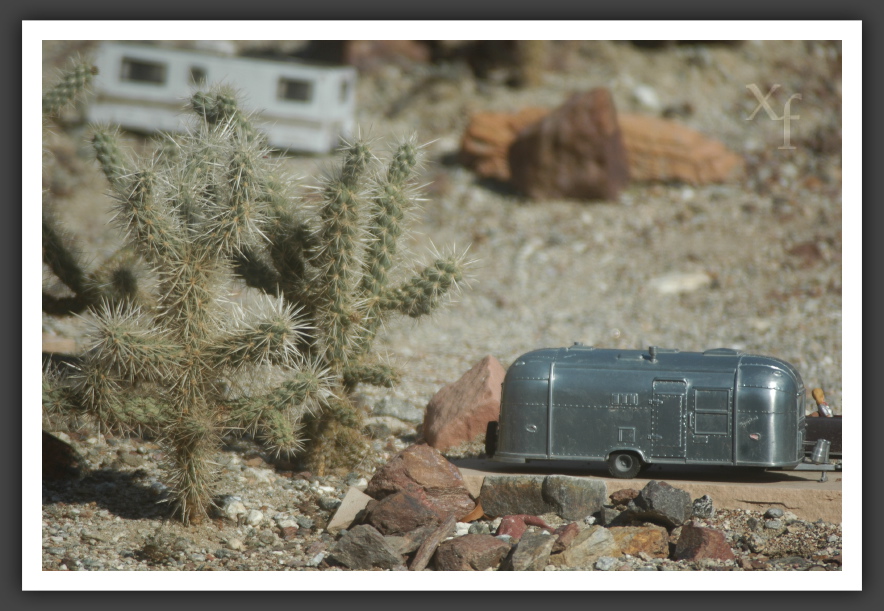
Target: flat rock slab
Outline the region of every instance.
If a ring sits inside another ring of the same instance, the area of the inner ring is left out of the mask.
[[[480,494],[486,476],[503,477],[524,476],[543,477],[548,474],[566,474],[603,481],[609,494],[625,488],[641,489],[651,480],[664,481],[689,493],[693,500],[707,494],[712,498],[716,509],[738,509],[764,511],[771,507],[778,507],[790,511],[803,520],[812,521],[821,520],[831,523],[842,523],[842,473],[829,473],[827,482],[819,482],[819,472],[772,472],[746,475],[745,470],[713,469],[698,467],[683,467],[668,469],[652,469],[653,476],[628,480],[606,477],[607,472],[600,463],[598,468],[587,467],[586,463],[576,464],[566,461],[556,461],[543,465],[506,465],[487,459],[470,459],[453,460],[459,467],[467,488],[475,497]]]
[[[349,528],[353,523],[356,517],[366,506],[373,499],[357,488],[351,486],[345,494],[336,512],[326,527],[326,531],[332,534],[336,534],[342,530]]]

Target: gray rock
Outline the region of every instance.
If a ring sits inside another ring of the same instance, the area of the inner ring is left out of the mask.
[[[401,555],[405,555],[417,551],[430,534],[434,532],[436,528],[430,527],[423,527],[402,535],[390,535],[385,537],[391,548]]]
[[[546,567],[554,544],[557,538],[548,534],[534,533],[526,533],[509,556],[505,560],[501,568],[505,570],[526,571],[540,571]]]
[[[631,519],[637,520],[648,521],[666,526],[670,530],[682,524],[690,517],[692,510],[692,504],[689,492],[673,487],[669,483],[652,480],[645,486],[637,497],[629,503],[627,510]]]
[[[241,497],[233,495],[225,495],[216,500],[215,504],[218,510],[223,517],[234,522],[245,518],[248,511],[242,501]]]
[[[491,534],[491,530],[490,525],[486,522],[475,522],[470,525],[470,527],[467,534]]]
[[[621,514],[625,513],[611,507],[603,507],[598,513],[598,525],[610,526],[623,521],[619,519]]]
[[[692,517],[711,519],[714,518],[715,511],[711,497],[705,495],[693,501],[692,512]]]
[[[575,539],[561,555],[564,565],[573,568],[592,566],[595,561],[604,556],[619,557],[621,553],[618,545],[610,531],[602,526],[593,525],[579,533]]]
[[[328,496],[323,496],[318,500],[318,504],[321,509],[328,511],[333,511],[337,509],[341,504],[341,500],[334,497]]]
[[[784,517],[785,513],[783,509],[776,507],[772,507],[767,510],[764,515],[764,518],[769,519],[779,519]]]
[[[485,477],[480,494],[482,506],[486,514],[494,516],[514,515],[519,514],[541,515],[555,511],[555,506],[545,500],[542,492],[545,475],[490,475]]]
[[[441,542],[446,538],[452,535],[456,528],[456,518],[451,514],[442,524],[427,535],[416,552],[408,569],[412,571],[420,571],[425,569],[434,556],[437,549]]]
[[[468,570],[481,571],[499,566],[501,562],[508,554],[511,548],[510,544],[497,537],[489,535],[468,535],[443,541],[436,550],[433,560],[436,569],[446,571],[459,571]]]
[[[765,529],[774,530],[778,530],[783,528],[783,521],[776,519],[770,519],[765,522],[764,527]]]
[[[369,570],[373,568],[391,569],[396,566],[404,564],[403,558],[385,537],[373,527],[368,525],[359,525],[347,531],[329,553],[329,558],[354,570]]]
[[[301,528],[310,529],[314,527],[315,522],[313,519],[306,516],[298,515],[295,519],[300,529]]]
[[[600,510],[606,498],[607,492],[606,484],[601,480],[561,475],[549,475],[544,480],[542,486],[542,495],[545,501],[553,506],[556,513],[561,517],[568,520],[580,520]]]
[[[417,424],[423,422],[424,418],[424,409],[416,406],[406,400],[392,397],[384,397],[375,405],[372,411],[372,415],[379,416],[390,416],[403,421]]]
[[[610,571],[614,569],[619,563],[619,562],[616,558],[608,556],[603,556],[596,561],[594,565],[595,569],[601,571]]]

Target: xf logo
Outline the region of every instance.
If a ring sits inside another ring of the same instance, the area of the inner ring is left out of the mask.
[[[749,84],[745,87],[750,90],[759,102],[754,111],[745,119],[748,121],[754,120],[759,111],[763,109],[771,120],[778,121],[783,121],[784,139],[783,146],[777,148],[781,150],[793,150],[796,148],[790,144],[790,121],[800,119],[800,115],[791,115],[791,104],[793,99],[802,100],[802,94],[794,94],[784,103],[782,116],[778,116],[768,101],[771,96],[776,90],[780,88],[780,84],[774,84],[770,89],[766,95],[762,95],[761,90],[754,84]]]

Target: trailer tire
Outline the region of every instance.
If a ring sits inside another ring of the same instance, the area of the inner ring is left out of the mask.
[[[609,472],[613,477],[623,479],[629,479],[633,478],[638,474],[642,467],[643,463],[639,456],[632,452],[614,452],[609,456],[607,461]]]
[[[485,445],[485,453],[489,458],[493,458],[494,454],[496,453],[498,440],[498,421],[489,421],[486,428]]]

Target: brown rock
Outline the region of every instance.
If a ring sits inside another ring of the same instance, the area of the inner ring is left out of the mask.
[[[685,525],[677,542],[673,556],[673,560],[689,560],[693,561],[702,559],[723,560],[733,560],[735,557],[722,532],[715,529],[689,525]]]
[[[550,110],[543,108],[529,107],[513,113],[501,112],[485,112],[473,114],[461,140],[461,162],[482,177],[508,182],[511,176],[508,158],[509,148],[519,132],[548,114]]]
[[[369,570],[373,568],[390,569],[403,564],[403,558],[377,530],[367,525],[359,525],[348,531],[336,544],[329,554],[329,560],[344,565],[353,570]],[[308,550],[307,555],[311,555],[312,551]]]
[[[608,496],[614,506],[626,506],[640,494],[640,491],[630,488],[615,491]]]
[[[557,555],[556,566],[566,566],[574,568],[582,568],[591,566],[594,562],[603,556],[620,557],[622,554],[609,529],[598,525],[594,525],[581,531],[565,551]]]
[[[418,549],[411,563],[408,568],[413,571],[420,571],[425,569],[443,539],[456,533],[456,522],[454,516],[449,516],[446,520],[427,536]]]
[[[280,534],[281,538],[286,541],[291,541],[297,538],[299,529],[300,528],[292,526],[290,527],[283,527]]]
[[[370,504],[361,522],[372,526],[384,535],[401,535],[423,527],[429,526],[436,527],[439,523],[440,519],[423,489],[418,488],[408,492],[401,491],[387,496],[375,503]]]
[[[664,527],[656,526],[645,526],[641,527],[613,527],[609,529],[622,553],[634,556],[644,553],[656,558],[666,558],[669,554],[669,533]]]
[[[556,541],[552,549],[552,553],[557,553],[562,551],[569,546],[581,531],[580,525],[576,522],[572,522],[556,528],[553,534],[556,535]]]
[[[552,533],[554,530],[539,517],[524,514],[518,515],[508,515],[503,517],[496,531],[496,535],[507,535],[511,537],[514,542],[520,540],[526,531],[528,526],[537,526]]]
[[[74,480],[83,477],[84,461],[72,446],[43,430],[42,435],[42,480],[47,481]]]
[[[444,519],[450,514],[454,514],[458,519],[469,514],[477,505],[465,485],[459,469],[444,458],[439,451],[425,444],[415,444],[403,450],[377,471],[368,484],[364,493],[376,499],[380,499],[400,491],[417,494],[416,490],[421,489],[426,493],[429,503],[440,519]]]
[[[501,562],[507,555],[511,548],[510,544],[491,535],[475,534],[470,534],[454,538],[440,544],[433,558],[435,569],[446,571],[467,571],[471,570],[480,571],[499,566]]]
[[[522,538],[508,557],[504,561],[501,567],[502,570],[524,571],[542,571],[548,563],[551,552],[555,543],[556,537],[540,533],[529,533]]]
[[[726,181],[739,173],[744,163],[742,157],[730,151],[720,142],[676,122],[645,115],[623,114],[618,118],[628,158],[630,174],[633,180],[663,182],[679,181],[697,185]]]
[[[590,91],[576,94],[548,115],[520,132],[510,147],[508,157],[513,185],[533,199],[564,198],[591,200],[615,200],[629,181],[629,166],[613,100],[609,91],[603,88],[597,88]]]
[[[436,393],[427,405],[423,427],[423,436],[429,445],[440,450],[445,450],[461,443],[470,441],[486,431],[488,422],[499,419],[501,392],[501,387],[506,371],[497,359],[490,355],[485,357],[455,382],[445,386]]]

